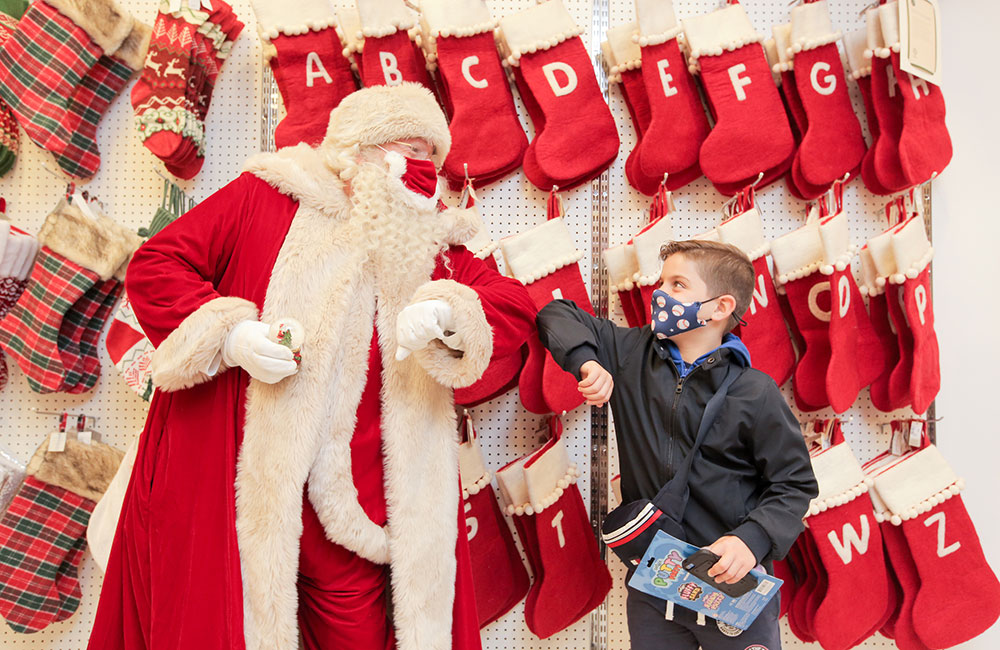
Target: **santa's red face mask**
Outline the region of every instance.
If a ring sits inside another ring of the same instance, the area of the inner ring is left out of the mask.
[[[407,188],[415,193],[427,198],[431,198],[437,193],[438,181],[436,168],[432,160],[407,157],[398,152],[388,150],[383,147],[376,145],[380,149],[386,153],[386,161],[392,170],[393,158],[405,161],[405,169],[399,178]]]

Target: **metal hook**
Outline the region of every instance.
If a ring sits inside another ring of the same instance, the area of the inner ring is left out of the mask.
[[[879,0],[874,0],[874,1],[865,6],[860,10],[858,14],[859,18],[865,15],[868,11],[872,9],[876,9],[880,4]]]
[[[748,188],[754,188],[761,182],[765,175],[763,171],[761,171],[758,175],[757,179],[750,184]]]
[[[61,418],[65,415],[67,418],[75,415],[64,411],[51,411],[38,409],[37,407],[30,407],[29,410],[42,415],[48,415],[57,416]],[[91,422],[96,423],[99,417],[83,414],[76,414],[75,417],[82,417]]]

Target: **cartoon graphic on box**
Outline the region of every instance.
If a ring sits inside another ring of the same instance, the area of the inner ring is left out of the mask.
[[[677,590],[681,598],[692,602],[698,600],[703,592],[703,588],[693,583],[685,583]]]
[[[725,597],[721,592],[709,592],[704,598],[702,602],[703,606],[711,610],[717,610],[724,601]]]
[[[677,579],[678,575],[683,571],[682,566],[683,558],[677,551],[671,551],[657,568],[655,577],[653,579],[653,583],[659,586],[667,586]]]
[[[628,583],[629,586],[650,595],[682,606],[739,630],[746,630],[778,591],[782,581],[769,575],[760,568],[750,571],[758,580],[758,587],[737,598],[727,596],[712,583],[706,582],[683,569],[684,560],[699,550],[694,546],[675,538],[662,531],[658,531]]]

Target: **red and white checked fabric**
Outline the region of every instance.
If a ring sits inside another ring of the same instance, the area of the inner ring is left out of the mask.
[[[66,619],[78,609],[81,595],[78,579],[78,569],[86,543],[85,533],[95,502],[63,488],[46,483],[28,475],[0,522],[0,614],[14,631],[22,633],[37,632],[54,622]]]
[[[15,305],[0,322],[0,346],[16,362],[27,377],[30,387],[37,392],[44,393],[60,390],[69,372],[77,362],[77,357],[70,352],[66,358],[60,353],[59,342],[67,340],[71,333],[79,329],[79,325],[71,324],[63,337],[61,331],[66,314],[101,280],[99,275],[43,247],[39,252],[26,289]],[[84,312],[89,301],[83,301],[78,310]]]

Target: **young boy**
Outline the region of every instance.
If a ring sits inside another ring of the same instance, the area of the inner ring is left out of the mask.
[[[692,239],[662,246],[661,288],[653,293],[651,327],[625,329],[592,316],[568,300],[555,300],[540,311],[536,320],[542,341],[563,368],[579,377],[579,389],[590,405],[601,406],[610,401],[616,427],[623,502],[652,498],[673,475],[693,443],[706,402],[714,395],[733,363],[741,373],[729,389],[718,418],[703,442],[689,474],[690,497],[682,521],[689,543],[706,547],[722,558],[708,572],[718,582],[735,583],[759,563],[769,571],[773,560],[782,558],[803,528],[802,519],[818,489],[799,426],[771,377],[751,367],[748,349],[730,331],[751,302],[755,274],[750,260],[734,246]],[[628,587],[627,614],[633,650],[715,650],[779,650],[778,598],[774,598],[746,631],[700,617],[691,610],[669,607],[666,602]]]

